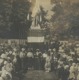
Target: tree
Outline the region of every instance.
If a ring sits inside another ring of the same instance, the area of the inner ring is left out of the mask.
[[[27,37],[27,32],[30,25],[28,25],[32,23],[30,22],[28,22],[27,19],[27,15],[29,11],[29,9],[31,5],[31,3],[27,0],[1,0],[0,3],[0,37],[3,38],[23,38]]]
[[[29,0],[16,0],[14,1],[13,2],[12,7],[12,11],[11,20],[13,24],[11,28],[12,38],[26,38],[27,37],[27,33],[26,32],[28,31],[29,25],[27,22],[28,22],[27,19],[27,15],[29,11],[30,6],[30,2],[27,1]],[[28,25],[27,26],[27,24],[28,24]]]
[[[3,38],[8,38],[8,33],[9,35],[10,28],[12,24],[10,20],[10,16],[12,12],[11,9],[12,11],[12,3],[11,5],[12,1],[10,0],[1,0],[0,3],[0,37]]]
[[[54,3],[57,5],[52,9],[55,13],[52,17],[51,19],[52,25],[51,29],[53,30],[51,31],[59,34],[67,35],[71,35],[72,34],[73,35],[75,35],[73,34],[78,35],[79,26],[78,28],[79,24],[79,3],[76,3],[70,4],[71,3],[67,1],[67,3],[63,1],[64,2],[57,1],[59,2]],[[69,4],[69,5],[67,4],[68,2]]]

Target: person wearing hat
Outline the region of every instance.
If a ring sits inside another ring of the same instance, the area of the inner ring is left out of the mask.
[[[4,63],[4,59],[2,58],[0,58],[0,70],[1,70]]]
[[[77,57],[77,63],[79,63],[79,57]]]
[[[47,56],[47,52],[45,51],[42,55],[43,58],[46,58]]]
[[[21,59],[25,57],[25,48],[22,48],[20,53],[20,57]]]
[[[69,76],[69,65],[65,65],[64,68],[64,70],[62,80],[68,80]]]
[[[7,55],[4,53],[2,53],[1,58],[3,59],[7,59]]]
[[[13,50],[13,54],[11,55],[16,56],[18,55],[17,49],[15,47]]]
[[[42,67],[42,61],[41,63],[42,59],[42,55],[39,49],[37,49],[34,56],[34,67],[36,70],[40,70]]]
[[[46,49],[42,55],[42,70],[45,70],[45,62],[47,55]]]
[[[17,57],[15,56],[12,62],[14,67],[14,71],[14,72],[18,71],[15,69],[16,67],[17,61]],[[19,66],[19,65],[18,64],[18,66]]]
[[[21,48],[20,54],[21,64],[22,71],[24,74],[26,67],[26,53],[25,48]]]
[[[0,80],[4,80],[1,76],[0,79]]]
[[[58,61],[59,65],[58,66],[57,73],[58,71],[58,78],[59,80],[63,80],[63,76],[64,70],[64,65],[62,61]]]
[[[56,72],[54,73],[57,74],[57,70],[58,64],[58,59],[56,57],[52,57],[51,64],[51,71],[52,71]]]
[[[55,41],[51,41],[50,44],[49,48],[50,46],[50,49],[53,49],[55,45]]]
[[[8,60],[4,62],[5,69],[6,71],[11,73],[13,70],[13,65],[11,61],[10,57],[8,57]]]
[[[61,45],[61,44],[57,39],[55,42],[54,49],[55,47],[57,54],[59,50],[59,48]]]
[[[52,58],[48,52],[46,59],[45,66],[45,70],[46,72],[50,72],[51,70],[51,60]]]
[[[27,61],[28,69],[32,69],[33,67],[33,62],[34,56],[32,52],[32,51],[29,50],[27,53]]]
[[[15,75],[20,76],[22,74],[21,70],[22,72],[21,68],[22,70],[21,65],[21,60],[19,55],[18,55],[14,57],[13,62],[13,77]]]
[[[5,70],[2,70],[1,78],[4,80],[12,80],[12,74],[4,69]]]
[[[77,80],[79,80],[79,62],[77,65]]]
[[[13,55],[13,51],[11,50],[9,50],[8,58],[9,56],[11,59],[12,61],[14,57]]]
[[[66,54],[69,54],[70,53],[70,49],[68,45],[65,45],[64,50]]]
[[[4,80],[11,80],[12,78],[12,72],[11,74],[12,70],[12,66],[11,68],[12,65],[7,62],[9,61],[5,61],[4,64],[4,66],[2,68],[2,72],[1,76],[3,79]]]
[[[69,76],[69,80],[75,80],[75,76],[76,70],[76,63],[72,63],[72,66],[70,68],[69,72],[70,72]]]

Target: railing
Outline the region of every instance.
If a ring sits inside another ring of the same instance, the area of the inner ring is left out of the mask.
[[[18,44],[25,44],[27,41],[27,39],[0,39],[0,44],[3,43],[8,42],[9,44],[13,42],[17,43]]]
[[[18,44],[25,44],[27,41],[27,39],[0,39],[0,44],[3,43],[8,42],[9,44],[13,42],[17,43]],[[61,40],[62,41],[59,41],[64,43],[69,41],[67,40],[63,40],[65,41]],[[74,41],[78,43],[79,43],[79,41]]]

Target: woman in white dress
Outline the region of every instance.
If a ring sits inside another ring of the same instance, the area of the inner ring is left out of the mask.
[[[78,63],[77,72],[77,80],[79,80],[79,65]]]
[[[70,71],[69,80],[75,80],[76,78],[76,70],[77,72],[76,68],[77,70],[76,65],[74,62],[70,68],[69,73]]]
[[[46,60],[45,66],[45,70],[46,72],[50,72],[51,70],[51,59],[52,59],[50,55],[47,55]]]

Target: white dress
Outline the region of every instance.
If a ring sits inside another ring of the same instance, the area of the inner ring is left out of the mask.
[[[3,68],[2,66],[2,73],[1,77],[2,77],[6,80],[7,80],[7,74],[10,78],[10,80],[12,79],[12,74],[5,69],[5,65]]]
[[[75,79],[75,67],[73,66],[70,67],[70,72],[69,79]]]
[[[52,57],[48,56],[46,58],[45,69],[45,71],[48,72],[51,70],[51,58]]]
[[[0,76],[0,80],[3,80],[2,76],[1,78]]]
[[[78,69],[77,80],[79,80],[79,66]]]

